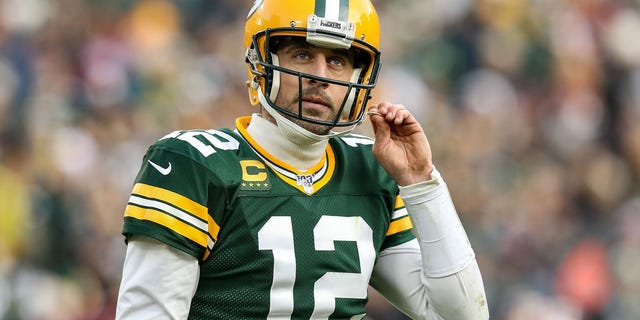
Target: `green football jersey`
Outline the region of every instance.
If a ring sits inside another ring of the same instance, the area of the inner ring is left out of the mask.
[[[361,318],[365,312],[368,283],[378,254],[381,250],[413,239],[412,226],[398,192],[398,187],[377,162],[371,153],[372,139],[352,134],[330,140],[323,159],[313,168],[302,172],[275,158],[262,149],[245,131],[250,117],[237,119],[237,129],[176,131],[164,137],[150,147],[145,156],[125,212],[123,233],[127,238],[134,234],[151,237],[196,257],[200,262],[200,279],[190,310],[190,319],[342,319]]]

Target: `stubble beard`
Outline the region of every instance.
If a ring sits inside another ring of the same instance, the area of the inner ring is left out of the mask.
[[[283,115],[297,125],[317,135],[326,135],[330,133],[332,126],[313,123],[284,114],[286,115]],[[314,109],[303,109],[303,115],[307,118],[311,118],[326,121],[330,121],[336,118],[335,109],[330,101],[327,107],[331,113],[328,117],[324,113]],[[287,102],[287,107],[286,109],[295,114],[298,114],[300,96],[296,95],[294,98]],[[310,92],[303,93],[303,96],[311,92],[318,93],[310,90]],[[276,99],[276,104],[279,105],[278,100],[280,99]],[[325,101],[329,101],[327,98]]]

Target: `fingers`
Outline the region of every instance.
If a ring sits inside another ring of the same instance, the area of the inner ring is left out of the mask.
[[[369,115],[372,121],[381,120],[390,124],[392,123],[395,125],[400,125],[404,122],[411,117],[411,113],[407,110],[405,106],[397,104],[393,104],[386,102],[379,103],[381,104],[371,106],[367,112],[367,115]],[[380,118],[375,117],[379,116]]]
[[[383,117],[379,112],[375,111],[369,111],[370,118],[375,138],[377,142],[384,141],[390,136],[390,128],[389,124],[385,121]]]

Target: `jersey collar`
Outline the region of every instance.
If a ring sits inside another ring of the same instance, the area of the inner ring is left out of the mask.
[[[236,125],[237,131],[248,143],[254,151],[283,181],[302,192],[309,195],[316,193],[329,182],[335,170],[336,164],[335,155],[331,145],[327,143],[322,158],[314,165],[306,170],[300,170],[273,155],[260,145],[256,141],[247,131],[248,126],[251,121],[251,116],[247,116],[236,119]]]

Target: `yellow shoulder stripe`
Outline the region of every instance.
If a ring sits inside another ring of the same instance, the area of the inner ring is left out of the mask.
[[[396,210],[405,206],[405,205],[400,195],[396,195],[394,206],[394,210]]]
[[[219,226],[208,213],[208,208],[186,197],[172,191],[142,183],[135,183],[132,193],[138,195],[148,198],[160,200],[169,203],[194,216],[204,221],[207,221],[209,232],[214,240],[217,240],[218,235],[220,228]]]
[[[412,223],[409,216],[405,216],[397,220],[391,222],[387,231],[386,236],[392,235],[403,231],[412,229],[413,227]]]
[[[206,207],[190,199],[172,191],[165,189],[141,183],[135,183],[132,193],[143,196],[148,198],[161,200],[169,203],[199,218],[204,221],[207,221],[208,212]]]
[[[132,205],[127,205],[125,212],[125,217],[131,217],[140,220],[145,220],[153,222],[166,227],[172,230],[206,248],[208,244],[208,235],[197,228],[185,223],[174,217],[158,210],[147,208],[143,208]]]

